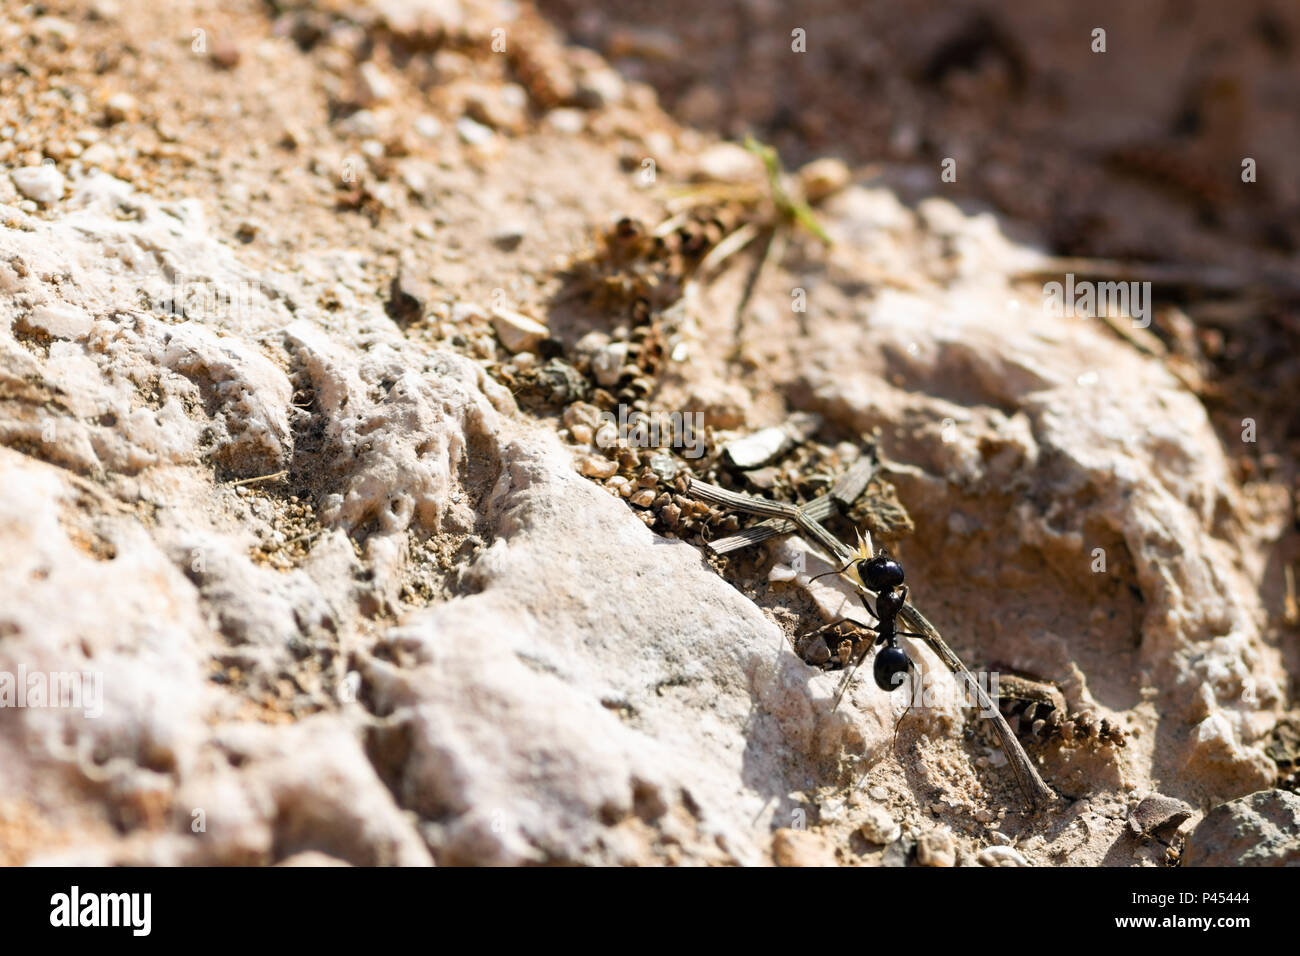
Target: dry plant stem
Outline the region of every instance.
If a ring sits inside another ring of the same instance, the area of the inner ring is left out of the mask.
[[[827,494],[818,497],[800,506],[804,514],[818,522],[830,517],[838,510],[845,511],[858,499],[880,468],[880,464],[874,454],[867,454],[854,463],[835,483]],[[796,530],[797,526],[791,521],[773,518],[746,528],[735,534],[708,544],[711,551],[720,555]]]
[[[706,275],[717,268],[732,255],[740,251],[759,234],[759,227],[753,223],[748,223],[733,231],[715,246],[702,260],[696,271],[698,275]]]
[[[1044,782],[998,708],[930,622],[910,602],[901,609],[900,618],[919,633],[944,664],[958,679],[974,689],[981,713],[993,722],[1020,789],[1031,809],[1040,809],[1059,801],[1058,795]],[[852,551],[799,507],[730,491],[690,478],[687,493],[710,503],[743,512],[791,522],[840,566],[847,564],[853,557]]]
[[[762,253],[749,273],[740,299],[737,304],[734,317],[733,352],[738,358],[742,350],[743,343],[745,315],[762,276],[772,263],[779,263],[784,254],[787,242],[782,229],[778,227],[770,231]]]
[[[1226,267],[1157,263],[1073,257],[1054,257],[1031,269],[1020,272],[1015,278],[1041,279],[1052,278],[1068,273],[1114,281],[1149,281],[1156,285],[1228,292],[1240,292],[1255,285],[1275,294],[1300,295],[1300,277],[1274,270],[1243,270]]]
[[[278,472],[270,474],[237,480],[229,483],[229,487],[234,487],[253,484],[268,481],[278,480],[288,475],[288,470],[283,470]]]

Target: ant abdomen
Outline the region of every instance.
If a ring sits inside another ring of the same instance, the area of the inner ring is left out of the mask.
[[[881,648],[876,654],[873,666],[874,677],[878,687],[885,691],[893,691],[906,679],[911,667],[911,660],[905,651],[897,645],[888,645]]]

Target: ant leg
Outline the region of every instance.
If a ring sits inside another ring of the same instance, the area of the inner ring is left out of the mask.
[[[831,709],[833,713],[838,707],[840,702],[853,678],[857,670],[866,658],[868,648],[864,648],[853,663],[851,668],[847,672],[841,681],[838,689],[834,697]]]
[[[899,716],[895,724],[892,744],[890,749],[897,754],[897,743],[899,730],[903,721],[910,715],[912,709],[909,705]]]
[[[904,636],[925,639],[926,635],[914,632],[900,630],[896,630],[895,633]]]
[[[810,630],[798,635],[799,637],[804,638],[847,622],[854,623],[847,618],[841,618],[833,621]]]

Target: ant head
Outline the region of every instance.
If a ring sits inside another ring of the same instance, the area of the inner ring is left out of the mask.
[[[892,644],[881,648],[876,654],[873,666],[874,677],[878,687],[887,692],[894,690],[905,680],[911,669],[912,663],[908,655],[901,647]]]
[[[870,590],[880,592],[902,585],[904,581],[904,573],[901,565],[890,557],[887,549],[881,548],[874,557],[859,564],[859,575],[864,585]]]

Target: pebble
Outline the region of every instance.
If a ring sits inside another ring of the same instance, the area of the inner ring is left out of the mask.
[[[210,54],[210,58],[217,67],[224,70],[233,70],[239,63],[242,56],[240,48],[229,38],[223,37],[217,39]]]
[[[992,846],[984,849],[977,855],[977,862],[981,865],[988,867],[1019,866],[1029,866],[1028,862],[1023,855],[1013,848],[1008,846]]]
[[[402,265],[390,285],[390,295],[396,304],[410,305],[419,315],[423,314],[436,295],[433,286],[418,274],[413,267]]]
[[[931,867],[950,868],[956,865],[956,849],[954,840],[950,832],[945,828],[940,827],[924,833],[917,838],[916,859],[919,865]]]
[[[487,317],[485,311],[480,304],[472,301],[457,301],[452,307],[450,318],[453,323],[459,325],[475,319]]]
[[[1184,801],[1157,793],[1153,793],[1140,802],[1128,815],[1128,824],[1130,831],[1136,836],[1148,835],[1166,827],[1175,828],[1179,826],[1193,815],[1193,808]]]
[[[586,476],[594,478],[605,479],[612,478],[618,471],[617,463],[603,457],[593,455],[583,459],[580,466],[581,473]]]
[[[518,247],[526,235],[527,229],[524,224],[515,222],[506,224],[500,228],[492,235],[491,240],[493,244],[504,251],[512,251]]]
[[[975,820],[981,823],[986,824],[992,823],[996,818],[994,813],[986,808],[980,808],[974,812],[973,816]]]
[[[443,130],[443,124],[435,117],[429,114],[423,114],[415,119],[413,126],[417,134],[427,139],[435,139],[440,136]]]
[[[357,90],[358,102],[363,105],[369,105],[391,99],[396,95],[396,88],[392,80],[375,63],[367,61],[358,68],[357,79]]]
[[[512,353],[524,351],[536,352],[542,341],[549,336],[549,329],[545,325],[526,315],[503,307],[497,307],[492,310],[491,321],[503,345]]]
[[[713,145],[700,154],[694,164],[693,178],[697,180],[733,183],[750,181],[763,175],[763,168],[761,160],[747,149],[734,143],[723,142]]]
[[[640,507],[649,507],[654,501],[657,496],[655,490],[648,488],[643,488],[633,493],[630,500],[633,505]]]
[[[612,422],[607,422],[596,429],[595,438],[595,443],[602,448],[611,448],[615,446],[619,439],[618,429]]]
[[[678,474],[680,467],[673,455],[667,452],[658,452],[651,456],[649,466],[658,478],[668,481]]]
[[[1011,838],[1004,833],[996,830],[991,830],[986,833],[993,843],[1003,846],[1010,846],[1012,842]]]
[[[872,805],[866,808],[864,819],[859,828],[859,832],[868,842],[881,845],[891,843],[901,836],[901,827],[889,814],[884,808],[877,805]]]
[[[518,132],[524,127],[526,119],[527,95],[523,88],[515,84],[506,84],[498,88],[488,87],[476,87],[470,91],[465,101],[465,108],[468,118],[492,130],[503,132]]]
[[[468,117],[462,116],[456,122],[456,130],[462,141],[471,146],[483,145],[491,141],[495,135],[492,129]]]
[[[888,796],[888,792],[884,787],[878,786],[873,786],[868,791],[868,795],[873,799],[879,801],[885,800]]]
[[[745,471],[745,478],[752,486],[761,490],[769,490],[774,489],[782,473],[780,469],[771,466]]]
[[[16,169],[11,172],[11,179],[17,190],[27,198],[43,204],[48,204],[61,199],[64,193],[64,177],[54,165],[47,164]]]
[[[577,401],[568,406],[563,413],[562,420],[565,425],[571,428],[579,424],[594,428],[599,425],[601,418],[600,408],[585,402]]]
[[[840,190],[851,181],[851,173],[848,167],[842,160],[832,157],[823,157],[807,164],[799,170],[798,177],[807,201],[816,202]]]
[[[626,93],[626,86],[620,74],[615,69],[602,67],[584,71],[579,80],[576,93],[576,100],[580,106],[589,109],[599,109],[619,104],[624,100]]]
[[[377,112],[367,109],[360,109],[339,121],[336,126],[336,130],[340,135],[358,138],[364,140],[378,140],[383,138],[388,129],[389,114],[383,111]]]
[[[594,433],[592,428],[586,425],[575,425],[570,428],[570,434],[573,440],[577,444],[590,446],[594,438]]]
[[[110,96],[105,103],[105,116],[110,124],[126,121],[135,117],[137,106],[135,99],[128,93],[122,92]]]
[[[778,866],[787,867],[806,867],[837,866],[834,850],[824,837],[813,832],[786,828],[778,830],[773,834],[772,849],[773,858]]]
[[[102,167],[112,165],[117,159],[117,153],[114,147],[107,143],[97,142],[89,146],[80,157],[83,167]]]
[[[591,360],[592,372],[597,381],[600,385],[608,387],[616,385],[621,377],[628,353],[628,347],[626,342],[613,342],[596,351]]]
[[[798,578],[799,572],[789,566],[777,563],[773,566],[769,572],[768,577],[769,582],[776,583],[787,583]]]
[[[580,110],[569,108],[559,108],[550,111],[545,118],[546,125],[557,132],[570,135],[575,135],[582,132],[585,124],[585,116]]]
[[[820,416],[808,413],[795,413],[785,424],[762,429],[748,436],[728,442],[722,451],[733,466],[743,469],[758,468],[812,435],[821,424]]]
[[[916,845],[915,841],[900,838],[887,846],[881,857],[881,867],[900,868],[907,866],[910,857]]]

